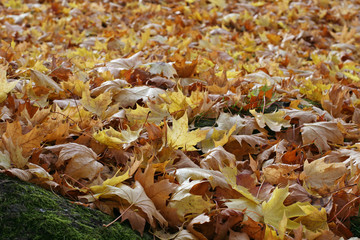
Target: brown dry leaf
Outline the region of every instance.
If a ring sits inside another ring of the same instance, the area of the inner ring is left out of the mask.
[[[236,140],[242,147],[243,142],[245,142],[249,144],[252,148],[255,148],[257,144],[258,145],[261,146],[266,145],[268,141],[264,136],[263,134],[254,134],[252,135],[233,135],[230,137],[230,141],[232,140]]]
[[[282,184],[280,185],[285,186],[290,182],[288,181],[296,180],[298,177],[298,173],[297,175],[294,171],[300,167],[300,165],[299,164],[291,165],[279,163],[275,164],[273,164],[264,168],[263,169],[265,180],[271,184],[275,185]]]
[[[199,239],[202,240],[204,240],[209,239],[205,236],[208,235],[206,232],[202,231],[198,232],[200,231],[195,230],[194,225],[203,225],[207,223],[210,223],[210,218],[209,216],[204,214],[200,214],[193,219],[191,221],[188,225],[187,228],[187,230]],[[207,227],[208,232],[209,231],[213,231],[213,229]],[[200,229],[203,230],[205,229]]]
[[[167,201],[170,197],[170,194],[173,193],[177,186],[176,184],[172,183],[167,179],[161,180],[157,182],[154,182],[154,178],[155,170],[152,165],[148,165],[143,174],[141,171],[137,171],[135,175],[135,180],[139,182],[143,187],[147,195],[153,202],[156,207],[156,208],[160,210],[165,208],[166,206]]]
[[[286,109],[285,112],[286,112],[286,116],[288,116],[292,119],[298,119],[299,121],[299,125],[303,125],[305,123],[312,123],[316,121],[316,115],[315,113],[311,111],[307,111],[295,109]]]
[[[330,142],[336,144],[343,144],[344,138],[336,123],[334,122],[318,122],[316,123],[310,123],[304,124],[304,125],[301,130],[303,142],[303,144],[310,144],[314,143],[316,145],[320,152],[326,151],[330,149],[330,147],[327,142]]]
[[[92,181],[103,169],[103,165],[97,161],[97,155],[92,149],[80,144],[72,143],[57,145],[50,147],[45,148],[53,151],[60,151],[58,161],[56,162],[56,166],[59,167],[66,164],[65,170],[65,174],[66,174],[77,180],[81,178],[87,178]]]
[[[177,74],[180,78],[186,78],[190,77],[195,73],[197,64],[198,64],[198,60],[197,59],[192,61],[191,63],[186,63],[185,58],[181,58],[183,57],[177,54],[174,58],[177,60],[173,66],[176,70]]]

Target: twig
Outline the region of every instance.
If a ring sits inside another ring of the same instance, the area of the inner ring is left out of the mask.
[[[127,207],[123,213],[122,213],[116,218],[111,222],[108,224],[103,224],[104,227],[109,227],[110,226],[117,221],[117,220],[121,218],[123,214],[127,212],[134,204],[133,202],[128,208]]]
[[[360,199],[360,197],[357,197],[355,198],[343,206],[340,210],[341,211],[339,211],[329,220],[328,221],[328,222],[332,222],[347,206],[352,203],[355,202],[355,201]]]

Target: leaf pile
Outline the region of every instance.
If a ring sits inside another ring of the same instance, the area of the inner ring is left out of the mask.
[[[86,204],[130,222],[133,228],[142,233],[147,223],[156,237],[163,239],[334,239],[351,237],[350,218],[357,215],[359,206],[360,150],[360,45],[359,2],[354,0],[344,1],[323,0],[315,1],[235,1],[231,0],[141,1],[35,1],[3,0],[0,4],[0,136],[0,172],[53,189],[81,204]]]

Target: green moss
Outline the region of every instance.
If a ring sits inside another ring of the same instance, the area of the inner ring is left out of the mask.
[[[128,224],[124,224],[116,223],[108,228],[102,226],[112,221],[111,217],[99,211],[72,204],[67,200],[51,192],[34,185],[10,178],[0,173],[0,239],[17,239],[21,240],[30,239],[61,239],[78,240],[117,239],[142,239],[139,234],[133,231]],[[144,239],[153,239],[149,234],[145,234]]]

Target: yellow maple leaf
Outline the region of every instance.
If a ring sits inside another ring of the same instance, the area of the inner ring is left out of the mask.
[[[156,104],[149,101],[150,102],[147,102],[148,107],[143,107],[137,104],[136,105],[136,109],[130,109],[132,108],[125,109],[127,119],[131,122],[137,121],[139,123],[143,123],[146,121],[158,124],[165,118],[171,117],[168,111],[167,110],[167,105],[165,104]]]
[[[82,94],[81,104],[89,111],[93,113],[102,118],[105,118],[106,116],[105,112],[112,101],[110,92],[105,92],[99,95],[95,98],[90,97],[89,83],[88,82]]]
[[[188,104],[186,100],[186,96],[180,91],[176,91],[178,92],[167,92],[163,94],[159,94],[159,95],[168,105],[168,110],[170,114],[175,113],[179,113],[179,115],[180,117],[187,108],[188,106]]]
[[[130,143],[138,139],[140,133],[142,129],[141,128],[135,131],[130,130],[130,129],[120,131],[122,132],[117,131],[111,127],[107,129],[94,133],[93,136],[97,141],[108,146],[112,148],[117,148],[117,149],[121,148],[121,145],[124,144]]]
[[[289,194],[288,187],[285,188],[276,188],[273,192],[271,197],[269,201],[262,203],[262,210],[264,218],[264,223],[273,228],[280,233],[280,236],[284,236],[287,229],[295,229],[299,227],[300,223],[305,226],[310,228],[308,230],[316,229],[320,229],[311,225],[315,224],[322,229],[327,229],[326,216],[326,212],[324,208],[320,210],[313,206],[308,202],[298,202],[288,206],[285,206],[283,202]],[[289,219],[296,218],[293,220]]]
[[[169,202],[169,206],[176,209],[180,219],[184,221],[187,214],[199,214],[207,210],[211,209],[214,205],[210,201],[206,200],[205,201],[201,195],[195,195],[190,193],[191,189],[196,185],[202,182],[202,180],[196,180],[190,181],[190,177],[186,181],[182,182],[182,184],[178,186],[175,192],[172,196]]]
[[[8,82],[6,78],[6,74],[7,66],[0,66],[0,103],[7,99],[7,94],[14,89],[18,81]]]
[[[207,130],[202,130],[198,129],[190,132],[188,132],[188,117],[186,113],[182,116],[182,117],[177,120],[174,119],[172,128],[168,127],[167,130],[167,141],[168,145],[172,147],[177,149],[180,148],[184,149],[186,151],[194,151],[198,150],[193,146],[195,145],[206,138]]]
[[[256,121],[261,128],[264,128],[266,124],[270,129],[278,133],[281,129],[281,127],[290,127],[290,120],[286,120],[285,118],[286,112],[282,110],[276,112],[264,114],[262,113],[258,113],[253,109],[249,111],[253,116],[254,116]]]
[[[301,86],[299,89],[301,94],[305,94],[307,98],[313,101],[320,102],[321,102],[322,97],[324,92],[329,90],[330,89],[332,85],[330,84],[324,84],[320,82],[315,83],[310,80],[305,80],[307,81],[302,81]]]
[[[124,174],[117,176],[119,172],[119,170],[118,170],[113,177],[110,178],[106,180],[100,185],[91,186],[90,188],[92,192],[97,194],[100,193],[104,192],[106,190],[107,186],[113,186],[117,187],[121,185],[121,183],[129,178],[130,178],[129,171],[129,170],[124,173]]]

